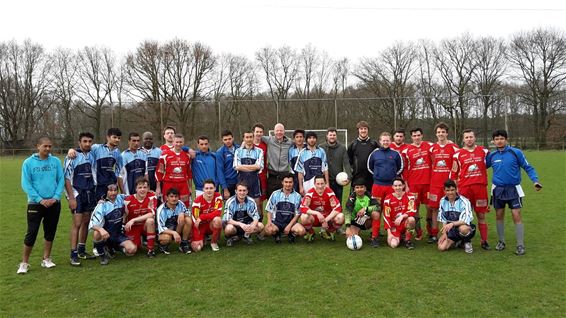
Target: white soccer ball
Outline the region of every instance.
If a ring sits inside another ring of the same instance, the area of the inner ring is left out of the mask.
[[[341,172],[336,175],[336,182],[340,185],[344,186],[348,184],[349,183],[348,174],[345,172]]]
[[[353,236],[348,237],[346,241],[346,243],[347,247],[351,250],[358,250],[362,248],[363,242],[360,236],[356,235],[351,235]]]

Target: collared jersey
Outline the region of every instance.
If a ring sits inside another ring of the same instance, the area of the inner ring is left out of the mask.
[[[386,186],[391,185],[397,176],[400,176],[403,170],[403,161],[400,154],[396,151],[389,148],[381,148],[381,147],[374,150],[369,156],[367,164],[368,171],[373,175],[374,184],[382,185]]]
[[[454,162],[457,164],[458,170],[455,177],[450,176],[453,179],[457,179],[459,187],[477,184],[482,185],[487,185],[487,170],[485,160],[488,150],[481,146],[477,146],[471,151],[464,148],[457,151],[454,155]]]
[[[327,158],[325,151],[321,148],[317,146],[314,151],[306,147],[301,150],[298,157],[294,170],[298,173],[302,173],[304,176],[304,181],[310,180],[316,176],[319,175],[328,170]]]
[[[122,157],[118,148],[110,149],[107,144],[95,144],[90,148],[94,159],[93,174],[95,185],[103,185],[115,184],[122,168]]]
[[[135,194],[135,183],[138,178],[146,176],[147,157],[146,152],[138,150],[134,152],[129,149],[126,149],[121,153],[123,164],[122,168],[120,172],[120,176],[123,181],[124,191],[125,194]]]
[[[430,184],[431,166],[431,159],[429,150],[432,146],[432,144],[428,142],[424,141],[418,146],[412,144],[407,146],[402,152],[405,159],[404,161],[407,165],[405,169],[407,172],[405,175],[410,186],[411,185]]]
[[[444,182],[450,177],[450,173],[452,168],[453,158],[454,155],[459,149],[456,144],[449,144],[441,145],[436,143],[430,148],[429,152],[431,157],[432,168],[431,169],[431,177],[430,182],[431,186],[439,187],[443,186]]]
[[[162,152],[159,160],[155,175],[157,182],[163,181],[168,182],[186,182],[192,178],[191,165],[191,161],[190,157],[186,152],[182,151],[178,154],[170,150]]]
[[[533,166],[530,165],[522,151],[513,147],[507,146],[500,150],[496,150],[489,153],[486,158],[486,168],[492,167],[493,171],[492,182],[494,186],[513,186],[520,185],[521,181],[521,177],[520,168],[523,168],[532,182],[538,182],[538,176]]]
[[[295,169],[300,151],[303,149],[305,149],[306,145],[303,145],[303,148],[300,149],[296,147],[297,146],[293,144],[289,149],[288,154],[289,164],[291,168],[291,172],[294,173],[296,173]]]
[[[177,218],[181,214],[187,214],[189,211],[183,202],[179,200],[177,204],[174,209],[169,208],[165,202],[160,205],[157,210],[157,222],[158,224],[157,229],[159,234],[167,230],[167,221],[173,218]]]
[[[247,196],[243,202],[239,202],[239,201],[236,195],[227,200],[225,208],[225,212],[222,220],[225,223],[231,220],[248,224],[252,223],[255,220],[259,220],[259,215],[255,201],[251,197]]]
[[[389,193],[385,198],[383,202],[384,210],[384,226],[386,230],[395,226],[395,220],[399,215],[406,214],[410,217],[415,216],[416,212],[415,205],[415,197],[412,195],[406,193],[405,192],[401,198],[397,198],[393,193]]]
[[[194,220],[199,218],[204,222],[208,222],[212,221],[216,217],[220,217],[222,213],[223,205],[223,200],[221,195],[217,192],[215,192],[211,201],[209,203],[204,196],[204,194],[199,196],[193,201],[192,208],[192,215]]]
[[[234,158],[235,150],[241,146],[235,143],[229,148],[224,145],[216,151],[217,158],[221,164],[224,176],[225,185],[220,185],[224,188],[230,185],[231,186],[235,185],[238,182],[237,177],[237,172],[234,168],[233,163],[234,165]]]
[[[273,192],[269,199],[267,204],[266,209],[271,215],[271,220],[283,224],[289,224],[295,216],[300,214],[300,208],[301,198],[300,194],[293,190],[288,195],[281,189]]]
[[[150,185],[150,190],[155,190],[157,181],[156,182],[155,174],[156,168],[158,164],[159,159],[161,155],[162,151],[160,148],[154,147],[150,149],[146,149],[142,147],[141,150],[145,152],[146,156],[146,169],[148,178]]]
[[[111,237],[121,233],[123,228],[123,218],[125,202],[125,196],[121,194],[118,194],[114,202],[107,200],[98,204],[95,208],[91,216],[89,226],[89,230],[93,230],[95,226],[103,228],[109,233]]]
[[[449,201],[447,197],[443,197],[440,202],[439,207],[438,217],[438,221],[444,223],[450,223],[460,221],[462,221],[469,225],[473,219],[472,207],[470,201],[466,198],[460,195],[459,194],[453,204]]]
[[[128,195],[124,200],[124,204],[125,208],[126,218],[125,223],[137,217],[142,216],[148,213],[155,215],[155,212],[157,203],[157,199],[154,192],[148,192],[144,199],[140,201],[137,199],[135,195]]]
[[[238,148],[235,152],[233,165],[235,170],[238,166],[247,165],[259,165],[261,169],[254,171],[238,171],[238,181],[244,181],[250,184],[254,184],[257,180],[264,166],[264,153],[262,149],[258,147],[254,146],[250,149],[249,149],[242,145],[242,147]]]
[[[334,211],[341,212],[342,210],[340,202],[333,191],[328,187],[326,187],[321,195],[317,193],[315,188],[311,188],[306,194],[303,198],[301,202],[301,212],[306,214],[309,209],[322,213],[325,217]]]
[[[70,181],[73,188],[73,197],[77,196],[81,190],[94,190],[95,187],[92,168],[94,160],[90,152],[85,153],[78,149],[76,149],[78,155],[73,159],[66,157],[64,162],[65,170],[65,178]]]

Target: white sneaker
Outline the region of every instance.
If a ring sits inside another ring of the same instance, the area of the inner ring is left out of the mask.
[[[56,266],[56,264],[52,262],[51,258],[47,258],[47,259],[42,260],[41,265],[41,267],[48,268],[52,268]]]
[[[23,262],[19,264],[19,267],[17,271],[17,274],[26,274],[28,272],[30,265],[27,263],[26,263]]]
[[[219,247],[217,243],[211,243],[210,245],[212,250],[216,252],[219,251]]]
[[[466,253],[470,254],[473,253],[473,247],[471,242],[468,242],[464,243],[464,248]]]
[[[97,252],[99,251],[95,248],[93,248],[93,255],[96,257],[102,256]]]

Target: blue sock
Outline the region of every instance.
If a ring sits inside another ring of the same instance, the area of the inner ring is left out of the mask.
[[[78,243],[78,253],[83,254],[86,252],[86,244],[84,243]]]
[[[72,250],[71,251],[71,258],[75,258],[78,257],[78,253],[76,249]]]
[[[95,240],[94,245],[99,255],[104,255],[105,253],[104,246],[105,248],[105,241],[96,241]]]

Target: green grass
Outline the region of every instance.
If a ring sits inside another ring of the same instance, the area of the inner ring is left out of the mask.
[[[405,317],[452,316],[554,317],[564,315],[566,300],[566,242],[564,232],[564,214],[566,206],[566,152],[528,152],[527,157],[536,168],[545,188],[537,194],[524,174],[526,197],[523,218],[525,224],[527,253],[523,258],[513,255],[515,241],[511,215],[506,215],[506,229],[508,249],[503,252],[484,251],[479,248],[478,236],[474,240],[475,252],[469,256],[460,249],[442,253],[424,242],[417,242],[415,250],[365,247],[355,253],[346,249],[343,237],[336,242],[318,241],[309,246],[301,239],[293,246],[286,244],[276,245],[270,240],[247,247],[240,243],[230,250],[221,241],[221,251],[213,254],[208,247],[203,253],[188,255],[175,253],[150,260],[141,254],[131,258],[120,256],[104,268],[95,261],[83,261],[83,266],[75,268],[68,265],[70,215],[67,208],[63,209],[52,256],[58,267],[48,270],[40,267],[42,243],[41,232],[30,260],[32,267],[28,275],[16,276],[26,225],[25,216],[26,198],[19,185],[22,158],[0,158],[0,195],[2,204],[0,214],[0,247],[3,256],[0,260],[0,317],[137,316],[257,316],[261,317],[314,316],[399,316]],[[493,212],[488,215],[490,241],[494,247],[497,240]]]

